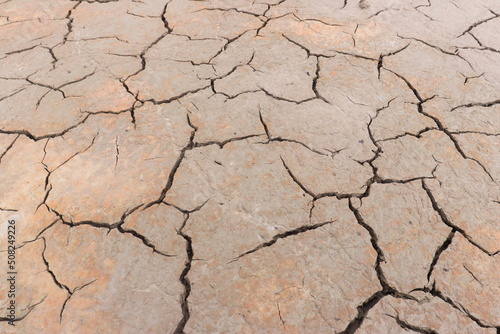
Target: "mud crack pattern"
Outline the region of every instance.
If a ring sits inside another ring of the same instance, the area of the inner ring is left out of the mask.
[[[16,330],[22,333],[500,333],[500,39],[500,5],[499,1],[432,0],[233,0],[101,0],[5,0],[0,2],[0,203],[2,255],[7,253],[7,220],[17,221],[19,271]],[[0,332],[14,332],[7,324],[6,286],[0,286]]]

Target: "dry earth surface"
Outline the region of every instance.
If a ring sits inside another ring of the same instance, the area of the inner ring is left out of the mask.
[[[6,333],[500,333],[500,2],[496,0],[94,0],[0,0],[0,234],[1,244],[0,331]],[[16,221],[16,327],[8,325],[8,221]]]

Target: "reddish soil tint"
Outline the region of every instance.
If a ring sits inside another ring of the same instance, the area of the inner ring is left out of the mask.
[[[367,334],[432,333],[500,334],[500,13],[499,0],[76,0],[0,0],[0,333],[52,334],[221,333],[354,333]]]

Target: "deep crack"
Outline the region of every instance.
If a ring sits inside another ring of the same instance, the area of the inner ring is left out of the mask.
[[[254,253],[263,248],[266,248],[271,246],[281,239],[283,239],[300,234],[306,232],[317,229],[326,225],[334,223],[336,221],[329,221],[310,225],[304,225],[297,228],[293,229],[274,235],[269,241],[265,242],[250,250],[242,254],[241,254],[227,263],[231,263],[237,261],[241,258],[247,255]]]
[[[189,306],[188,299],[191,293],[191,284],[189,278],[187,277],[191,269],[194,253],[192,243],[192,238],[183,231],[190,217],[189,213],[184,213],[184,220],[182,225],[177,232],[185,241],[186,245],[186,257],[185,266],[180,275],[179,279],[184,288],[184,291],[181,297],[181,303],[182,317],[180,321],[174,331],[175,334],[180,334],[184,333],[184,329],[190,317],[190,311]]]

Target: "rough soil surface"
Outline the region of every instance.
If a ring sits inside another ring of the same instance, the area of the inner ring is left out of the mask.
[[[8,333],[424,333],[500,333],[500,13],[499,0],[94,0],[0,0],[0,282],[0,333]],[[7,225],[16,221],[17,290],[15,327],[8,325]]]

